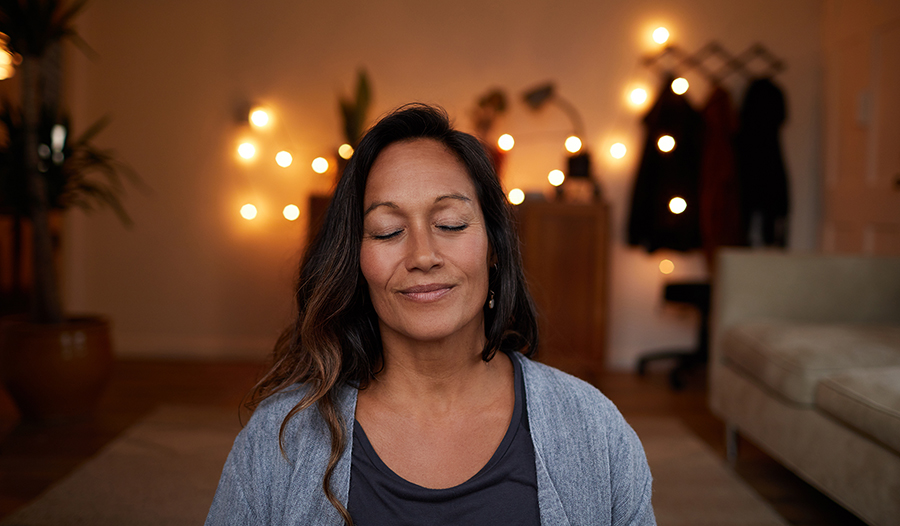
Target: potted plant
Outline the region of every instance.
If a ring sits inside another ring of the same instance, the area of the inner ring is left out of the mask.
[[[71,138],[67,116],[60,109],[60,51],[63,38],[77,38],[71,22],[85,4],[84,0],[68,4],[60,0],[0,0],[0,32],[8,36],[8,51],[15,54],[20,62],[16,75],[20,84],[20,109],[4,101],[0,117],[6,132],[6,142],[0,149],[0,186],[4,208],[16,217],[15,226],[28,225],[13,234],[19,240],[23,231],[30,231],[31,273],[29,314],[4,318],[0,326],[0,376],[25,419],[44,421],[77,417],[89,413],[99,397],[111,371],[112,359],[108,321],[101,317],[67,317],[63,310],[56,264],[51,216],[73,206],[90,209],[97,205],[111,207],[127,225],[129,220],[121,205],[122,176],[133,178],[133,174],[107,152],[96,148],[91,141],[107,124],[101,119],[76,140]]]

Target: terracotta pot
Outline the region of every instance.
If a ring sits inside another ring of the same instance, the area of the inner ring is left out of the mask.
[[[20,318],[8,317],[0,321],[0,377],[20,411],[24,420],[42,422],[64,421],[86,417],[92,412],[110,377],[113,362],[108,321],[101,317],[74,317],[61,324],[37,324],[24,321]]]

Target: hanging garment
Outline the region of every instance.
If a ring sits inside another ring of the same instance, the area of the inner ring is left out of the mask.
[[[663,82],[659,97],[642,121],[647,132],[641,163],[634,182],[628,226],[627,237],[629,245],[644,247],[649,253],[661,248],[685,251],[701,247],[699,215],[698,185],[702,123],[700,116],[690,105],[685,98],[672,92],[670,86],[673,79],[669,77]],[[659,137],[669,134],[675,141],[675,148],[668,152],[661,151],[658,146]],[[673,213],[670,209],[670,202],[678,196],[686,202],[686,209],[680,213]]]
[[[737,116],[733,107],[729,93],[720,86],[716,86],[710,96],[702,112],[704,126],[700,167],[699,186],[699,217],[703,248],[711,269],[716,248],[723,246],[738,246],[747,244],[742,226],[740,189],[736,171],[733,143],[737,127]]]
[[[786,106],[783,92],[767,77],[752,82],[748,88],[740,111],[740,124],[735,143],[737,170],[741,191],[743,229],[752,245],[785,246],[787,239],[787,217],[789,210],[788,178],[783,160],[779,137],[780,129],[786,118]]]

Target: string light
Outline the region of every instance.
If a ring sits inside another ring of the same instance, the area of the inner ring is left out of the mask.
[[[338,148],[338,152],[339,156],[343,159],[348,160],[352,157],[354,150],[350,145],[345,143]]]
[[[267,125],[269,121],[269,115],[265,110],[261,109],[255,109],[250,115],[250,122],[254,125],[258,127],[263,127]]]
[[[620,159],[624,157],[627,152],[627,148],[623,143],[617,142],[610,147],[610,155],[616,159]]]
[[[683,95],[689,88],[689,83],[684,77],[680,77],[673,80],[671,84],[671,88],[673,92],[679,95]]]
[[[514,147],[515,141],[513,137],[509,134],[502,134],[498,139],[497,143],[499,148],[504,151],[509,151]]]
[[[548,180],[550,184],[556,187],[560,186],[565,180],[565,174],[561,170],[555,169],[550,171],[548,175]]]
[[[675,146],[675,140],[672,136],[668,135],[662,135],[658,140],[657,145],[660,151],[665,152],[669,152],[673,150]]]
[[[653,31],[652,36],[653,40],[658,44],[664,44],[669,38],[669,31],[664,27],[659,27]]]
[[[256,207],[252,204],[249,203],[242,206],[240,210],[240,213],[243,218],[247,220],[252,220],[256,217],[258,212]]]
[[[254,157],[256,152],[256,149],[254,145],[248,142],[246,142],[239,145],[238,150],[238,154],[243,158],[248,160]]]
[[[582,143],[581,139],[574,135],[568,137],[565,142],[565,147],[568,152],[572,153],[576,153],[582,148]]]
[[[285,206],[283,210],[283,215],[287,220],[292,221],[296,220],[300,216],[300,211],[298,207],[294,204],[290,204]]]
[[[668,275],[674,272],[675,266],[673,262],[668,259],[663,259],[659,264],[659,269],[661,273]]]
[[[508,201],[514,205],[518,205],[524,202],[525,196],[524,192],[520,188],[515,188],[509,191],[508,198],[510,200]]]
[[[684,212],[687,207],[687,203],[683,198],[679,197],[675,197],[670,200],[669,204],[669,208],[672,213],[676,214],[680,214]]]
[[[278,165],[285,168],[289,167],[292,163],[292,156],[289,152],[285,151],[280,151],[282,152],[277,153],[275,159]]]
[[[636,106],[642,105],[647,100],[648,96],[646,89],[641,88],[636,88],[631,91],[629,98],[632,104]]]
[[[328,169],[329,165],[328,161],[322,157],[318,157],[313,160],[311,164],[312,168],[316,173],[321,174],[325,173]]]

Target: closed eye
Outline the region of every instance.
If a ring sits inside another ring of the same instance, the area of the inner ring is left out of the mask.
[[[459,232],[464,230],[470,225],[466,224],[456,226],[448,225],[438,225],[437,227],[441,230],[448,232]]]
[[[372,234],[371,237],[376,240],[387,240],[395,237],[399,235],[403,230],[398,230],[385,234]]]

